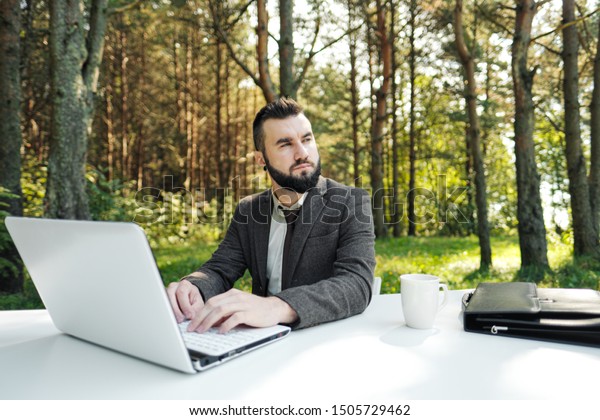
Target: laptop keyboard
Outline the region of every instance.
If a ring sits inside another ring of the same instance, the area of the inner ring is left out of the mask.
[[[201,334],[193,332],[187,332],[186,330],[189,320],[178,324],[187,348],[202,353],[207,354],[218,355],[226,353],[258,340],[264,337],[263,333],[251,328],[237,327],[225,334],[219,333],[217,328],[212,328]]]

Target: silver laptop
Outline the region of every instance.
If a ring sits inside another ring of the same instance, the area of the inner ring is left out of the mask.
[[[40,295],[56,327],[69,335],[164,366],[188,373],[202,371],[284,337],[291,331],[286,325],[263,328],[238,327],[227,334],[219,334],[213,331],[202,334],[185,332],[185,324],[177,324],[151,250],[143,230],[134,223],[112,222],[78,221],[8,217],[5,223]]]

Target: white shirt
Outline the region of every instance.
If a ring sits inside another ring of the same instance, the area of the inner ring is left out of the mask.
[[[272,194],[274,205],[273,204],[272,218],[270,228],[267,259],[267,269],[266,273],[269,280],[268,289],[269,295],[274,295],[280,292],[282,287],[281,281],[282,275],[282,264],[284,243],[287,230],[287,224],[282,210],[295,210],[300,208],[303,204],[307,195],[306,191],[295,204],[289,207],[282,204],[273,192]]]

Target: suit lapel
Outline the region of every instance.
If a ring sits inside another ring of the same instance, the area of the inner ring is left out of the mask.
[[[324,202],[324,196],[326,192],[326,179],[321,177],[316,187],[310,190],[305,202],[302,206],[300,211],[298,220],[296,222],[289,253],[290,264],[289,267],[289,275],[283,277],[291,280],[292,284],[282,284],[282,289],[288,288],[293,286],[293,275],[300,259],[308,237],[315,223],[320,219],[322,211],[325,207]]]

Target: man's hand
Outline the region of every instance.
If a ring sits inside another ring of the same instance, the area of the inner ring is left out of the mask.
[[[276,325],[280,323],[291,323],[297,320],[297,314],[286,302],[276,297],[261,297],[235,289],[232,289],[208,300],[199,311],[188,326],[188,331],[204,332],[214,326],[219,326],[220,333],[225,333],[240,324],[256,327],[267,327]]]
[[[197,316],[204,305],[203,299],[197,287],[187,280],[183,280],[180,282],[174,282],[169,284],[167,288],[167,294],[175,315],[177,322],[180,323],[187,319],[192,319]]]

